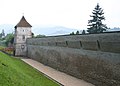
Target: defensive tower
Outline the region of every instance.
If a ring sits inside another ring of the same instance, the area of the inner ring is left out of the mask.
[[[26,56],[27,51],[26,40],[27,38],[31,38],[32,36],[31,27],[32,27],[26,20],[24,16],[22,16],[21,20],[19,22],[15,27],[15,31],[14,40],[14,49],[15,47],[14,55],[17,56]]]

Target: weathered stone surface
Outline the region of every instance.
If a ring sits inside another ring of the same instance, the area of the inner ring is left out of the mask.
[[[52,67],[58,70],[62,71],[75,77],[83,79],[96,85],[97,86],[119,86],[120,84],[120,48],[119,44],[120,40],[120,34],[118,33],[114,33],[116,34],[110,33],[112,34],[97,34],[81,36],[82,35],[73,36],[57,37],[43,38],[36,40],[38,39],[28,39],[27,42],[28,54],[27,52],[28,57],[29,57],[38,61],[44,64]],[[53,42],[63,42],[64,44],[66,43],[66,46],[58,46]],[[41,45],[42,42],[48,43],[48,45]],[[34,46],[33,42],[37,41],[37,44],[35,45]],[[50,45],[49,44],[49,43],[53,43],[52,46]],[[78,43],[81,42],[80,44]]]
[[[91,50],[107,52],[120,53],[120,33],[107,33],[105,34],[96,34],[84,35],[68,36],[62,36],[54,37],[38,38],[28,39],[27,42],[27,44],[43,46],[50,46],[65,47],[80,49],[81,48],[87,50]]]

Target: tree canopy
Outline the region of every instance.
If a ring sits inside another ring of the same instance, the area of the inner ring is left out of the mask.
[[[10,34],[7,34],[5,38],[6,42],[7,47],[9,43],[13,44],[14,40],[14,34],[12,33],[8,33]]]
[[[38,34],[40,35],[35,36],[35,38],[41,38],[46,36],[44,35]]]
[[[99,5],[98,3],[97,5],[94,9],[92,13],[92,14],[94,14],[89,16],[93,18],[90,20],[88,20],[88,25],[90,27],[86,29],[88,29],[87,32],[92,33],[101,33],[105,31],[107,30],[105,29],[108,29],[106,25],[101,22],[104,20],[105,20],[105,18],[103,14],[104,14],[103,10]]]

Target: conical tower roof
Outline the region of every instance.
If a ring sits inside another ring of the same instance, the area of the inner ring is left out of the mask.
[[[24,16],[22,16],[21,20],[19,22],[15,27],[15,28],[20,27],[32,27],[26,20]]]

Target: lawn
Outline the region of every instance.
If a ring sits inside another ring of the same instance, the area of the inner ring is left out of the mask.
[[[22,60],[15,58],[9,56],[1,52],[0,53],[0,86],[59,86],[58,84],[51,80],[46,77],[41,73],[27,64],[22,61]]]

